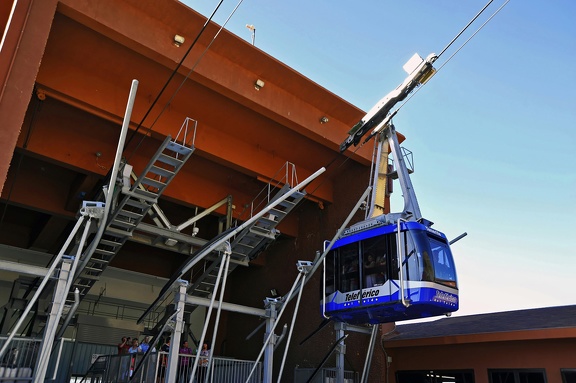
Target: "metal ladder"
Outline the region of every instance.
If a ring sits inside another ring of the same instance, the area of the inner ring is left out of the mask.
[[[228,271],[228,275],[238,266],[248,266],[249,262],[255,258],[273,242],[280,233],[276,228],[279,223],[290,213],[305,196],[306,192],[296,192],[289,198],[282,202],[274,208],[270,210],[270,213],[254,222],[254,223],[243,230],[235,237],[231,243],[232,252]],[[199,277],[194,280],[188,290],[188,294],[195,296],[207,298],[214,290],[215,284],[220,267],[221,259],[214,257],[206,260],[203,272]],[[285,184],[275,195],[272,202],[284,194],[287,190],[291,188],[290,184]]]
[[[85,266],[78,274],[74,281],[72,291],[77,288],[82,299],[97,281],[102,273],[137,227],[153,204],[157,202],[160,196],[189,158],[195,149],[193,145],[187,146],[179,143],[167,136],[165,140],[137,179],[131,186],[125,185],[119,198],[120,202],[111,209],[103,235]],[[73,297],[70,293],[66,302],[73,302]]]

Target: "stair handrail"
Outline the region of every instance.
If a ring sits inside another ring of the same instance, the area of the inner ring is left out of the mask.
[[[81,272],[86,266],[90,260],[104,232],[116,187],[116,180],[118,176],[127,133],[138,87],[138,80],[132,80],[131,87],[128,99],[116,153],[112,169],[105,202],[103,215],[98,226],[98,230],[95,235],[90,244],[82,255],[81,263],[77,269],[74,278],[77,278]]]
[[[405,162],[406,166],[406,167],[410,173],[414,173],[414,165],[413,152],[405,147],[401,146],[400,148],[401,154]],[[392,165],[394,170],[395,169],[394,164],[394,159],[390,156],[388,160],[389,165]]]
[[[192,268],[198,262],[224,243],[254,223],[265,215],[269,211],[295,194],[303,189],[318,176],[326,171],[326,168],[322,167],[290,190],[270,203],[268,206],[241,225],[231,228],[217,236],[207,243],[190,257],[182,267],[175,273],[161,290],[158,296],[136,323],[140,323],[158,303],[164,299],[166,294],[173,284]]]
[[[195,142],[197,127],[198,121],[187,116],[173,141],[178,142],[180,136],[182,133],[182,144],[185,146],[193,147]],[[188,137],[189,123],[193,121],[193,128],[192,138],[187,142]]]
[[[294,185],[298,184],[298,179],[295,165],[287,160],[270,179],[270,180],[258,194],[253,199],[249,204],[245,205],[243,211],[238,215],[238,220],[246,220],[251,218],[265,206],[269,204],[272,198],[272,194],[274,190],[280,189],[287,184],[291,187]]]

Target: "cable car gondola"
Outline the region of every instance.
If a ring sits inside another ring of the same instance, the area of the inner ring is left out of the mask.
[[[402,221],[392,224],[386,224],[376,218],[361,223],[351,227],[336,241],[325,259],[323,314],[330,319],[351,324],[373,324],[415,319],[447,314],[458,310],[458,290],[455,266],[448,242],[444,234],[429,227],[428,222]]]
[[[367,219],[350,227],[336,240],[324,259],[324,294],[322,304],[323,315],[327,318],[351,324],[375,324],[422,318],[452,313],[458,309],[458,290],[455,267],[448,242],[444,234],[431,228],[432,223],[422,217],[414,189],[410,179],[410,171],[404,158],[410,151],[402,151],[395,128],[391,120],[398,110],[392,111],[393,107],[419,86],[425,83],[435,72],[432,65],[438,57],[432,53],[424,60],[416,53],[404,66],[408,76],[403,83],[383,98],[356,124],[340,147],[342,152],[353,144],[357,145],[368,130],[373,129],[364,142],[376,136],[371,179],[372,198],[366,202]],[[384,214],[385,198],[388,193],[386,183],[395,178],[399,179],[404,201],[404,209],[399,213]],[[392,154],[393,168],[388,162],[388,154]]]

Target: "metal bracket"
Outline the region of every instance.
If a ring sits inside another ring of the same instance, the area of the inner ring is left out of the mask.
[[[309,261],[305,261],[299,260],[297,263],[297,268],[300,273],[307,274],[312,270],[313,266],[313,262]]]
[[[89,216],[90,218],[94,218],[101,219],[104,213],[105,206],[105,202],[93,201],[83,201],[82,207],[80,210],[80,214],[84,216]]]

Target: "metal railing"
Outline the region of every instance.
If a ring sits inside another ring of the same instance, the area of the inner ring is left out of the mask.
[[[336,383],[337,371],[335,368],[323,368],[322,371],[322,383]],[[358,373],[353,371],[346,371],[345,369],[344,374],[344,383],[355,383],[359,381]]]
[[[309,381],[310,377],[315,373],[314,377],[311,381],[311,383],[336,383],[337,379],[337,368],[323,368],[316,372],[314,368],[296,368],[294,372],[294,383],[306,382]],[[345,370],[344,373],[344,383],[357,383],[360,381],[358,372]]]
[[[164,382],[167,372],[168,353],[162,352],[153,352],[142,362],[145,354],[110,355],[100,356],[95,362],[84,377],[77,377],[70,382],[78,383],[96,382],[103,383],[143,383]],[[245,383],[255,361],[250,361],[219,357],[213,357],[210,368],[200,366],[193,382],[226,383]],[[177,375],[176,383],[190,383],[190,376],[196,355],[180,354],[178,365],[174,371]],[[261,363],[258,363],[257,373],[253,374],[249,382],[258,383],[262,382]],[[141,363],[140,368],[136,368]]]
[[[14,337],[11,342],[9,348],[0,362],[0,382],[20,383],[32,381],[32,376],[39,350],[41,339],[19,338]],[[0,339],[0,348],[7,341],[5,336]]]
[[[292,187],[298,183],[298,178],[296,172],[296,168],[294,164],[287,161],[271,178],[269,182],[265,186],[251,202],[245,206],[244,210],[239,214],[238,219],[243,221],[249,219],[271,202],[273,192],[281,189],[286,184]]]
[[[400,147],[401,154],[405,162],[406,166],[406,167],[410,173],[414,173],[414,165],[413,152],[408,149],[404,147]],[[394,162],[393,158],[389,158],[388,160],[388,164],[392,166],[394,169]]]
[[[195,142],[196,134],[197,127],[198,121],[189,117],[186,117],[183,123],[174,140],[176,142],[180,141],[184,146],[193,146]],[[192,133],[192,137],[189,137],[189,129],[193,130]],[[192,121],[193,126],[191,127],[189,126]]]
[[[248,361],[229,358],[223,358],[212,358],[212,364],[211,369],[210,382],[219,383],[244,383],[249,375],[254,363],[253,361]],[[262,367],[259,361],[256,371],[252,376],[249,382],[252,383],[257,383],[262,381],[261,370]]]

